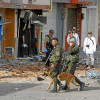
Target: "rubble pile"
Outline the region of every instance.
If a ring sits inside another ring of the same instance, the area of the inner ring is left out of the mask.
[[[43,74],[45,69],[45,65],[44,62],[38,61],[36,62],[32,60],[34,59],[19,59],[21,60],[17,59],[1,59],[0,62],[0,82],[33,82],[37,80],[37,76],[41,76],[41,78]],[[75,75],[78,77],[89,77],[88,74],[88,72],[94,73],[94,70],[92,69],[87,69],[85,68],[85,64],[82,64],[80,62],[78,67],[77,65],[77,71],[76,69]],[[100,68],[98,67],[95,68],[98,74],[99,76],[100,74]]]
[[[26,61],[22,61],[21,60],[19,64],[16,63],[12,64],[13,63],[6,64],[6,61],[4,66],[4,64],[0,65],[0,81],[3,82],[7,82],[11,80],[13,81],[17,81],[18,78],[18,81],[21,80],[29,80],[30,81],[34,78],[38,76],[36,75],[40,75],[38,74],[43,73],[43,71],[44,67],[45,67],[43,62],[30,62],[32,61],[28,62],[27,63],[27,59]],[[23,64],[21,63],[23,62]]]

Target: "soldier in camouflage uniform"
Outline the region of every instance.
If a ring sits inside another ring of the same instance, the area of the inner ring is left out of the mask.
[[[57,75],[61,73],[62,66],[61,62],[62,56],[62,49],[58,43],[58,39],[57,38],[53,38],[52,40],[52,44],[54,47],[54,48],[51,53],[50,62],[51,64],[50,69],[51,67],[50,77],[53,79],[54,83],[54,89],[50,92],[52,93],[56,93],[57,91],[57,84],[60,85],[60,81],[58,81],[57,76]]]
[[[74,37],[70,39],[69,42],[69,49],[68,47],[69,55],[64,59],[66,59],[68,68],[67,68],[66,72],[73,74],[74,74],[74,73],[76,69],[77,64],[79,59],[79,48],[75,45],[76,41],[76,39]]]
[[[69,50],[69,55],[65,57],[65,59],[67,62],[67,66],[66,73],[70,73],[74,75],[78,61],[79,61],[79,49],[76,45],[76,39],[74,37],[70,39],[69,42],[69,47],[68,52]],[[76,83],[77,81],[80,85],[80,90],[83,90],[85,84],[78,79],[79,78],[75,77]],[[63,88],[65,89],[68,87],[66,86]]]

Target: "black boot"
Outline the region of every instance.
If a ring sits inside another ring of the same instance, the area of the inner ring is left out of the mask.
[[[84,91],[83,90],[85,86],[85,83],[82,82],[80,85],[80,91]]]
[[[62,90],[63,86],[63,84],[60,84],[59,87],[58,91]]]
[[[57,78],[57,83],[59,86],[58,92],[59,91],[60,91],[63,85],[61,83]]]
[[[63,84],[60,88],[60,90],[66,90],[68,88],[67,85],[67,83],[64,87]]]
[[[85,83],[81,82],[76,76],[75,78],[76,82],[80,84],[80,91],[82,91],[84,89],[85,85]]]
[[[57,90],[54,89],[49,92],[53,93],[57,93]]]

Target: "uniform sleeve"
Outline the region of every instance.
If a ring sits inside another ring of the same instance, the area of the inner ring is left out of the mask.
[[[56,48],[53,52],[52,56],[50,58],[50,62],[54,64],[55,66],[60,60],[60,48]]]
[[[73,54],[77,52],[79,52],[79,48],[78,47],[74,47],[73,49],[73,47],[69,47],[69,54]]]
[[[49,39],[46,35],[45,40],[47,42],[49,42]]]

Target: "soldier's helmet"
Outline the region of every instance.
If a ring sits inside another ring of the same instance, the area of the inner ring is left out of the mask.
[[[69,43],[75,43],[76,45],[76,40],[73,36],[73,38],[70,38]]]

